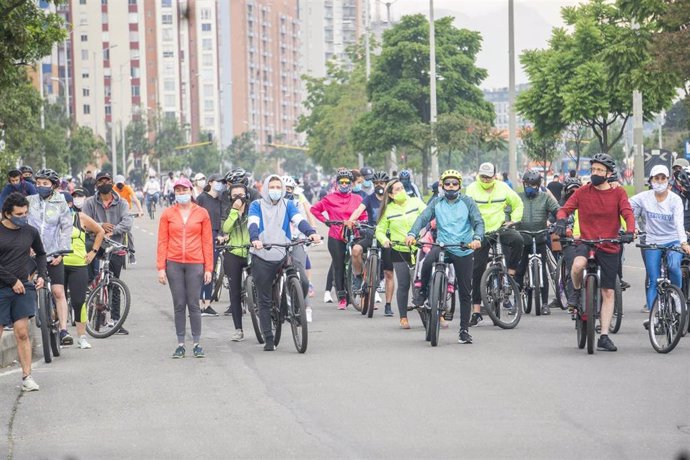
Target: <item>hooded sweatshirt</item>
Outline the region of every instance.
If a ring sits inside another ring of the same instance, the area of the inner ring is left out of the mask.
[[[358,195],[354,193],[343,193],[339,191],[333,191],[311,207],[311,212],[319,221],[324,222],[327,220],[347,220],[362,202],[362,198]],[[342,225],[330,225],[328,236],[333,239],[344,241],[342,227]],[[367,213],[365,210],[357,220],[364,222],[368,221]],[[324,216],[324,212],[328,214],[328,219]]]
[[[73,219],[71,211],[63,195],[55,190],[48,198],[44,199],[37,195],[31,195],[27,197],[29,204],[29,224],[36,228],[39,232],[46,253],[49,254],[60,251],[66,251],[71,249],[71,240]]]
[[[269,182],[276,178],[280,181],[280,176],[274,174],[268,176],[264,181],[261,193],[261,198],[252,202],[249,209],[248,222],[250,241],[260,241],[265,245],[274,243],[279,244],[288,244],[292,238],[290,227],[291,221],[303,233],[308,236],[316,232],[300,213],[294,201],[285,199],[285,187],[281,180],[281,198],[274,204],[269,196]],[[286,255],[286,249],[275,247],[269,250],[265,249],[259,250],[252,248],[249,253],[266,261],[277,262],[283,260]]]
[[[130,232],[133,224],[133,218],[129,213],[129,206],[118,194],[112,191],[113,200],[107,205],[102,201],[100,193],[86,199],[82,208],[82,212],[100,224],[109,223],[115,225],[111,238],[116,242],[121,243],[124,234]]]

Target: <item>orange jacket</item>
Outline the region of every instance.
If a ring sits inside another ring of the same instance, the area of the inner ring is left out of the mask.
[[[180,263],[204,264],[204,272],[212,272],[214,264],[213,253],[214,253],[211,221],[208,212],[203,208],[193,203],[187,223],[184,223],[179,208],[178,204],[165,209],[162,214],[160,219],[158,235],[157,266],[158,270],[165,270],[167,260]]]

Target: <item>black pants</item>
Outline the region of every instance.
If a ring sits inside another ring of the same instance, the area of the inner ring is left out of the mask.
[[[256,288],[257,300],[259,311],[259,317],[261,330],[263,335],[266,340],[273,339],[273,334],[271,326],[271,315],[273,283],[280,268],[283,263],[282,261],[267,261],[258,257],[253,257],[251,265],[252,274]]]
[[[470,319],[472,299],[473,254],[462,256],[458,256],[446,251],[446,261],[452,263],[454,268],[460,307],[460,329],[468,329]],[[422,265],[421,278],[422,286],[426,287],[428,293],[432,270],[434,262],[438,260],[440,248],[434,246],[425,257]]]
[[[390,252],[390,256],[397,281],[396,300],[399,312],[400,318],[404,318],[407,317],[407,311],[410,287],[411,283],[411,253],[398,251],[391,249]]]
[[[124,256],[116,255],[111,255],[110,264],[110,269],[114,276],[119,279],[124,262]],[[114,289],[112,295],[112,317],[113,321],[119,320],[120,316],[120,289]]]
[[[88,287],[88,270],[87,266],[73,266],[65,265],[64,269],[65,277],[65,287],[69,289],[70,301],[68,308],[72,308],[73,312],[73,317],[76,322],[84,323],[87,321],[85,303],[87,287]]]
[[[546,242],[536,244],[537,253],[541,254],[542,260],[542,278],[543,280],[541,288],[541,295],[542,305],[546,306],[548,304],[549,290],[547,263]],[[531,243],[524,248],[520,265],[517,270],[515,280],[522,289],[524,285],[524,279],[528,266],[529,255],[532,254],[532,246]]]
[[[334,280],[337,295],[339,300],[345,298],[346,294],[344,285],[345,281],[345,267],[346,243],[340,240],[335,239],[328,237],[328,249],[331,256]]]
[[[331,262],[327,275],[327,277],[325,291],[330,292],[333,288],[333,281],[334,277],[333,272],[333,266],[332,262]]]
[[[501,237],[502,249],[506,260],[507,268],[516,270],[519,265],[523,250],[524,243],[521,234],[515,230],[508,229],[502,232]],[[474,251],[474,264],[472,282],[472,304],[481,304],[481,292],[480,288],[482,275],[486,268],[490,249],[490,244],[488,238],[483,239],[481,249]],[[495,236],[490,237],[495,241]]]
[[[228,279],[229,285],[230,306],[235,329],[243,329],[242,324],[242,307],[241,302],[242,280],[242,274],[243,270],[247,265],[247,258],[238,256],[232,253],[226,252],[223,259],[224,271]]]

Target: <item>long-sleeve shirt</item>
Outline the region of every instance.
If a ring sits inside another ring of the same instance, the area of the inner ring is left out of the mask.
[[[67,251],[71,249],[71,239],[73,220],[72,213],[62,193],[54,192],[46,200],[37,195],[32,195],[27,197],[29,204],[29,224],[36,228],[39,232],[45,250],[48,255],[60,251]]]
[[[408,232],[426,206],[422,200],[416,197],[408,197],[404,203],[400,204],[393,201],[388,203],[386,206],[385,212],[381,217],[376,227],[375,236],[379,242],[392,241],[400,242],[404,241]],[[403,245],[396,245],[392,247],[397,251],[402,252],[410,252],[410,247]]]
[[[10,194],[14,192],[18,192],[25,196],[35,195],[37,192],[36,187],[31,183],[22,179],[16,186],[9,183],[5,185],[0,193],[0,208],[6,199]]]
[[[492,232],[499,229],[505,221],[505,211],[507,206],[511,206],[511,213],[510,218],[512,222],[517,222],[521,221],[523,213],[523,203],[517,193],[504,182],[495,181],[493,188],[489,191],[483,189],[478,181],[469,185],[466,190],[465,194],[474,200],[484,221],[485,229],[487,233]]]
[[[680,243],[687,241],[684,225],[684,212],[682,200],[679,196],[673,193],[668,193],[666,198],[659,203],[653,190],[648,190],[640,193],[630,198],[630,203],[639,228],[643,227],[640,223],[641,217],[644,217],[644,228],[646,232],[646,240],[647,244],[664,244],[676,241]]]
[[[327,195],[322,199],[311,207],[311,212],[319,221],[324,222],[327,220],[342,221],[347,220],[358,207],[362,203],[362,199],[359,195],[351,193],[341,193],[337,191]],[[328,237],[337,240],[344,241],[342,229],[342,225],[332,225],[329,229]],[[369,218],[365,210],[358,218],[359,221],[367,222]],[[324,214],[328,214],[328,219]]]
[[[45,278],[46,274],[46,254],[38,230],[31,226],[27,226],[16,229],[7,228],[4,224],[0,223],[0,287],[10,287],[14,285],[17,280],[26,281],[28,277],[31,264],[30,257],[30,249],[33,249],[38,272],[39,276]]]
[[[242,246],[249,245],[250,241],[248,227],[248,218],[246,214],[241,215],[237,209],[231,208],[229,211],[227,219],[223,223],[222,231],[228,236],[228,245],[237,246]],[[248,249],[239,248],[229,250],[231,253],[239,257],[248,257]]]
[[[111,192],[112,200],[106,203],[103,202],[100,193],[86,199],[82,209],[82,212],[93,219],[99,224],[109,223],[115,226],[110,238],[120,243],[122,242],[123,235],[131,231],[133,223],[133,218],[129,212],[129,207],[126,202],[115,192]]]
[[[211,219],[212,229],[215,234],[219,234],[221,232],[223,223],[221,219],[221,202],[219,197],[214,197],[210,194],[206,192],[202,192],[196,199],[197,204],[207,210]]]
[[[165,270],[167,261],[187,264],[204,264],[204,272],[212,272],[214,264],[213,249],[213,241],[210,218],[207,211],[196,204],[192,204],[190,212],[185,221],[180,211],[178,204],[165,209],[160,218],[158,236],[157,266],[158,270]]]
[[[590,183],[577,189],[564,205],[557,213],[557,219],[565,219],[578,209],[578,219],[581,236],[584,239],[617,238],[621,227],[620,216],[625,220],[626,230],[631,233],[635,231],[635,221],[632,209],[627,197],[625,190],[621,187],[599,190]],[[617,253],[621,250],[617,244],[606,243],[597,246],[601,251],[607,253]]]
[[[546,228],[548,218],[554,214],[559,208],[558,203],[551,194],[544,192],[540,192],[534,198],[529,198],[523,193],[518,193],[524,205],[524,209],[522,219],[516,228],[519,230],[532,231],[538,231]],[[523,236],[525,243],[531,245],[531,237]],[[537,241],[541,242],[545,241],[546,236],[542,234]]]

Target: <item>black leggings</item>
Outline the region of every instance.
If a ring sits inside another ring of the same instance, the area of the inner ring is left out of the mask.
[[[85,303],[87,287],[88,287],[88,266],[72,266],[64,265],[65,287],[69,290],[70,306],[73,311],[73,317],[76,322],[83,323],[87,321]]]
[[[242,280],[242,273],[245,266],[247,266],[247,258],[238,256],[232,253],[226,252],[223,259],[224,271],[228,279],[229,285],[230,306],[235,329],[242,329],[242,307],[241,302]]]
[[[446,260],[452,263],[454,268],[460,307],[460,329],[468,329],[469,325],[471,310],[472,292],[473,254],[462,256],[458,256],[446,251]],[[438,260],[440,249],[439,247],[433,247],[425,257],[423,262],[421,276],[422,285],[427,287],[427,292],[429,292],[428,284],[430,282],[433,264]]]
[[[396,300],[399,312],[400,318],[406,318],[411,280],[411,253],[401,252],[391,249],[391,258],[394,271],[397,279]]]
[[[339,300],[345,298],[346,293],[344,285],[345,269],[346,242],[329,237],[328,240],[328,249],[331,256],[335,287],[336,287],[337,295]]]

